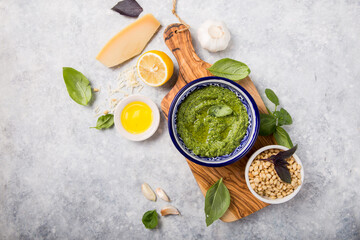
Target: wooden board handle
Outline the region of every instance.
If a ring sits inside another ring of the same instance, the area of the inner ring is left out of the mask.
[[[169,109],[169,105],[176,94],[179,90],[189,82],[198,78],[209,76],[211,75],[207,69],[212,65],[200,59],[196,53],[192,44],[192,39],[189,30],[182,30],[187,28],[182,24],[170,24],[165,30],[163,36],[166,44],[175,57],[179,65],[179,75],[178,80],[171,91],[166,95],[162,102],[162,109],[166,117],[168,113]]]
[[[201,77],[212,75],[205,69],[212,66],[200,59],[196,53],[192,44],[192,39],[189,30],[180,31],[186,27],[182,24],[173,24],[168,26],[164,33],[164,38],[166,44],[173,54],[177,60],[179,64],[180,68],[179,70],[185,81],[191,79],[191,81]]]

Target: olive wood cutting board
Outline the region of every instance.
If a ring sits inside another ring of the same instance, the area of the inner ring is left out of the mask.
[[[249,157],[258,149],[267,145],[276,144],[274,137],[268,137],[258,136],[257,140],[250,151],[246,156],[234,163],[223,167],[207,167],[198,165],[188,160],[186,160],[203,194],[206,195],[207,190],[219,179],[222,177],[225,184],[229,190],[231,198],[230,207],[220,220],[227,222],[235,221],[251,214],[269,205],[254,197],[248,189],[246,183],[244,170]],[[189,30],[178,31],[186,28],[183,24],[171,24],[166,29],[163,36],[166,44],[177,60],[179,67],[178,79],[175,85],[163,99],[161,103],[161,108],[167,119],[170,106],[173,99],[180,89],[188,83],[194,80],[202,77],[211,76],[211,73],[207,70],[211,65],[198,57],[193,47],[190,32]],[[266,108],[256,88],[250,78],[248,77],[237,82],[248,91],[254,99],[259,109],[259,113],[267,113]]]

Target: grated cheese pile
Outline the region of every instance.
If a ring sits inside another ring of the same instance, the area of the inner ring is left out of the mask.
[[[136,66],[130,67],[119,73],[116,79],[116,85],[114,86],[108,85],[108,94],[106,98],[104,103],[95,107],[95,117],[98,117],[103,112],[113,113],[116,106],[123,98],[133,94],[136,88],[138,94],[143,88],[143,86],[137,78]],[[102,112],[101,109],[106,109]]]

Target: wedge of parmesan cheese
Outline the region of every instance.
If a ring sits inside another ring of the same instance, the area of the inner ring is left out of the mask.
[[[160,26],[160,22],[151,14],[147,14],[137,20],[123,29],[108,42],[103,48],[97,56],[96,59],[108,67],[113,67],[118,65],[124,62],[141,53],[147,44]]]

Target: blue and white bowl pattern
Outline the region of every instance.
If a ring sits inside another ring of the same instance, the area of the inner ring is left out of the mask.
[[[225,78],[217,77],[205,77],[193,81],[189,83],[181,89],[175,97],[171,104],[168,117],[168,124],[170,136],[175,146],[186,158],[195,163],[210,167],[216,167],[228,165],[242,158],[251,148],[255,142],[259,131],[259,112],[254,100],[248,92],[238,84]],[[186,146],[177,132],[176,124],[177,122],[177,113],[180,105],[190,94],[196,90],[203,88],[209,86],[217,86],[225,88],[235,93],[240,100],[244,105],[247,111],[249,119],[249,124],[245,135],[236,149],[231,154],[215,157],[202,157],[195,154],[189,149]]]

